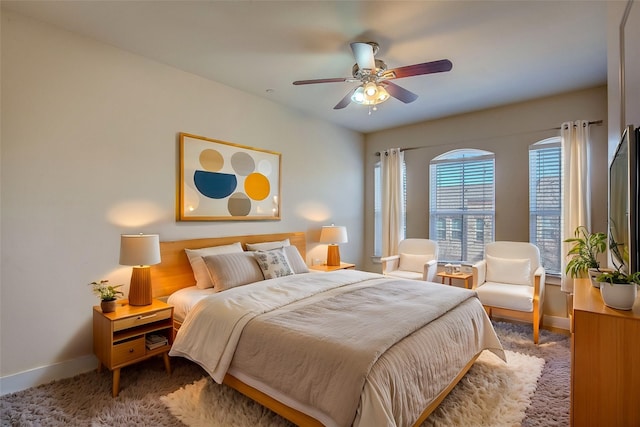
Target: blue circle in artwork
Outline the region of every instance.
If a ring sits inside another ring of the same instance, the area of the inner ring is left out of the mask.
[[[200,193],[207,197],[215,199],[222,199],[227,197],[233,193],[237,187],[237,178],[234,174],[229,174],[197,170],[194,174],[194,182],[197,189]]]

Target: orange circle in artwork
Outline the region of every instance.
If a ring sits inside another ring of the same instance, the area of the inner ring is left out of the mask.
[[[268,179],[263,175],[259,173],[252,173],[246,177],[244,186],[246,194],[253,200],[263,200],[269,196],[270,190],[270,184]]]

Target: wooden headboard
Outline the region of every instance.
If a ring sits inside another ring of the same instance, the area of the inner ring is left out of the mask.
[[[239,241],[246,251],[246,243],[258,243],[283,240],[288,238],[291,244],[297,247],[303,259],[306,259],[306,237],[304,232],[286,233],[205,238],[165,242],[160,242],[161,263],[151,267],[152,291],[154,298],[165,297],[182,288],[195,285],[195,279],[188,258],[184,249],[197,249],[207,247],[231,244]]]

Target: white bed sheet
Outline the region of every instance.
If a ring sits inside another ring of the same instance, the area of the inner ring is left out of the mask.
[[[170,295],[166,302],[174,307],[174,319],[180,322],[183,322],[187,314],[195,304],[196,304],[205,297],[215,294],[214,288],[200,289],[195,286],[191,286],[179,290]]]

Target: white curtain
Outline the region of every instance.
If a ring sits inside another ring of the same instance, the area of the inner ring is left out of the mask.
[[[399,241],[404,238],[404,229],[402,225],[402,208],[404,205],[404,196],[402,183],[403,179],[403,170],[404,154],[400,148],[392,148],[381,153],[382,208],[382,257],[396,255]]]
[[[561,131],[563,166],[563,219],[562,230],[563,240],[574,236],[575,229],[579,226],[584,226],[591,232],[591,210],[589,170],[589,125],[588,121],[579,120],[574,122],[566,122],[562,124]],[[562,272],[561,290],[568,293],[573,293],[573,281],[571,277],[564,274],[567,261],[566,255],[570,248],[571,244],[563,243]]]

